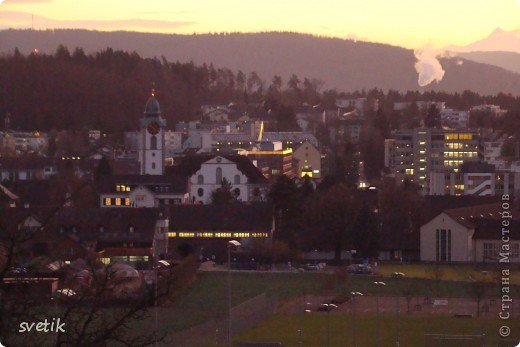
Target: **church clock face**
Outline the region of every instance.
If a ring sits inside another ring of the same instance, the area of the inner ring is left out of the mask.
[[[160,127],[158,123],[156,122],[152,122],[148,124],[147,129],[147,130],[151,135],[155,135],[160,131]]]

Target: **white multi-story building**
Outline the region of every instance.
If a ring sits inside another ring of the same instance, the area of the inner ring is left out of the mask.
[[[422,112],[427,112],[427,111],[432,105],[436,105],[437,110],[442,111],[445,107],[445,102],[437,101],[416,101],[414,102],[395,102],[394,105],[393,109],[396,111],[402,111],[406,110],[411,107],[414,103],[416,104],[418,109]]]
[[[470,113],[475,111],[479,112],[483,112],[491,114],[495,116],[500,117],[506,114],[508,110],[501,109],[499,105],[495,105],[483,104],[485,105],[480,105],[474,106],[470,109]]]
[[[469,115],[469,111],[459,111],[447,108],[440,110],[441,123],[444,126],[455,129],[462,129],[468,127]]]
[[[429,192],[430,195],[463,195],[486,196],[496,196],[505,194],[514,195],[520,191],[520,172],[515,172],[508,170],[496,170],[493,164],[482,163],[467,163],[461,166],[460,172],[437,172],[431,173]]]
[[[363,118],[365,116],[367,111],[371,111],[375,112],[379,106],[379,100],[375,99],[371,100],[367,98],[355,98],[351,99],[336,99],[336,107],[344,109],[349,108],[353,108],[358,111],[359,115]]]
[[[409,179],[428,189],[428,181],[432,172],[457,172],[462,164],[466,162],[479,161],[479,144],[480,132],[470,130],[449,130],[426,128],[417,128],[412,130],[397,130],[392,133],[392,139],[385,139],[385,166],[389,168],[392,176],[400,180]]]

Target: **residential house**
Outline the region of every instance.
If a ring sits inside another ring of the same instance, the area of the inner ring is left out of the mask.
[[[506,259],[510,263],[520,263],[520,211],[516,210],[510,212],[513,218],[504,219],[501,213],[502,203],[498,203],[455,209],[445,210],[420,228],[420,260],[426,262],[441,262],[445,263],[466,262],[498,262],[502,259]]]
[[[143,207],[149,208],[172,204],[185,203],[189,201],[189,181],[187,176],[177,175],[131,175],[115,176],[106,176],[99,185],[98,190],[100,197],[100,206],[106,208]]]
[[[56,165],[50,159],[34,155],[23,155],[25,156],[13,157],[0,157],[0,181],[32,180],[41,180],[46,179],[57,173]]]
[[[167,237],[168,217],[159,209],[145,209],[125,208],[115,209],[93,208],[62,208],[58,210],[48,207],[32,208],[10,208],[0,211],[11,216],[4,227],[10,230],[25,230],[29,237],[22,243],[22,257],[26,262],[37,256],[44,255],[53,260],[61,260],[67,263],[79,259],[85,259],[91,257],[98,257],[106,264],[113,262],[123,262],[143,264],[168,253]]]
[[[293,153],[293,157],[296,162],[296,177],[302,177],[307,175],[312,178],[320,178],[322,174],[321,165],[321,154],[319,150],[313,145],[310,142],[306,141],[296,149]]]

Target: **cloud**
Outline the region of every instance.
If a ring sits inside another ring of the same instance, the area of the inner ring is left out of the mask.
[[[437,57],[437,52],[433,50],[415,50],[414,54],[417,60],[415,64],[415,68],[418,74],[418,82],[419,86],[423,87],[428,85],[434,81],[440,82],[444,76],[445,72],[442,67]]]
[[[0,19],[6,24],[16,27],[28,27],[33,19],[35,28],[56,29],[60,28],[73,29],[113,30],[134,30],[138,28],[150,30],[157,29],[165,30],[166,29],[174,29],[180,27],[194,24],[194,22],[171,21],[149,20],[136,18],[132,19],[108,21],[109,20],[57,20],[35,15],[32,18],[32,14],[23,12],[6,11],[0,13]],[[22,0],[26,2],[31,0]]]

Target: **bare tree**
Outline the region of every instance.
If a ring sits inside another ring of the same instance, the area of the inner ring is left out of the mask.
[[[51,233],[47,229],[63,207],[81,193],[82,189],[89,186],[91,182],[85,182],[57,206],[46,208],[44,215],[40,215],[40,226],[27,225],[27,220],[32,218],[31,209],[5,209],[0,216],[0,332],[1,342],[7,345],[40,346],[44,345],[63,346],[105,346],[109,341],[128,346],[146,346],[166,339],[166,334],[152,327],[146,328],[152,321],[152,307],[173,300],[192,280],[196,271],[195,261],[190,257],[177,266],[153,270],[155,274],[155,285],[152,290],[146,287],[142,278],[136,282],[134,288],[125,292],[125,281],[112,266],[103,266],[94,255],[86,260],[88,276],[85,281],[76,284],[74,288],[62,288],[59,292],[62,296],[50,297],[50,290],[40,292],[34,283],[41,282],[39,273],[26,273],[25,267],[17,269],[18,265],[27,260],[34,243],[41,238],[49,238]],[[51,317],[65,323],[63,330],[56,329],[53,334],[34,334],[37,324]],[[23,322],[27,322],[32,329],[24,329]]]

